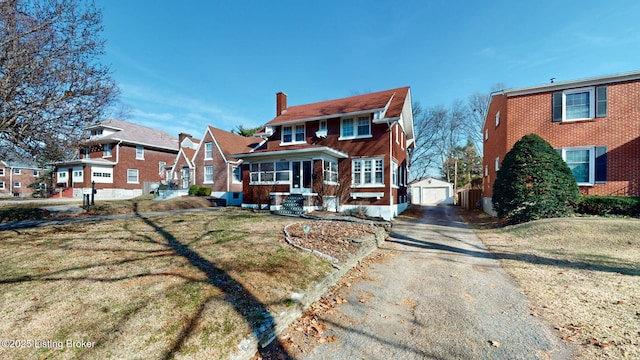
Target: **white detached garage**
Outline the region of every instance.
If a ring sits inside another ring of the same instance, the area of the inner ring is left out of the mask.
[[[453,184],[440,180],[432,178],[426,178],[424,179],[418,180],[410,184],[411,198],[411,203],[417,205],[440,204],[453,204],[454,199],[453,188]]]

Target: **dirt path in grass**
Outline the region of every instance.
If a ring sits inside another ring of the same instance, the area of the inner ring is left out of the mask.
[[[310,347],[299,347],[294,356],[301,359],[384,359],[399,358],[408,359],[441,358],[472,359],[482,358],[505,359],[562,359],[570,357],[570,351],[548,328],[532,316],[525,299],[501,267],[471,230],[464,225],[451,207],[428,207],[420,219],[399,219],[394,222],[392,236],[375,254],[388,253],[381,261],[373,261],[359,281],[339,288],[334,296],[341,301],[336,307],[314,318],[312,327],[319,335],[308,340]]]

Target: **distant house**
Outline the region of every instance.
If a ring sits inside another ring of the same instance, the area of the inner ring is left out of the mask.
[[[34,192],[35,189],[30,186],[34,183],[39,181],[40,176],[51,170],[49,170],[30,164],[16,162],[0,161],[0,197],[16,197],[31,196]]]
[[[521,137],[529,133],[538,134],[554,147],[570,167],[582,194],[640,196],[640,100],[640,72],[624,73],[501,91],[493,93],[483,128],[484,143],[483,166],[483,209],[490,213],[494,213],[491,202],[496,174],[505,155]]]
[[[429,177],[429,178],[420,179],[409,183],[411,195],[411,204],[420,205],[447,204],[453,205],[454,201],[454,197],[453,184],[440,180]]]
[[[181,133],[179,136],[180,149],[175,159],[170,168],[170,172],[167,179],[173,184],[172,188],[188,191],[189,187],[195,184],[195,177],[196,169],[193,160],[197,149],[200,144],[200,140],[194,138],[189,134]]]
[[[287,95],[281,92],[276,94],[276,117],[267,123],[258,135],[267,137],[267,141],[254,151],[235,154],[236,158],[244,160],[242,170],[244,207],[267,207],[274,211],[285,213],[302,213],[320,209],[347,211],[357,211],[390,220],[406,209],[408,203],[407,188],[407,151],[413,144],[414,131],[409,86],[394,89],[303,105],[287,107]]]
[[[56,163],[56,182],[58,187],[63,188],[64,196],[80,198],[82,194],[89,193],[93,181],[97,190],[96,199],[114,199],[131,198],[152,190],[164,177],[164,169],[175,160],[178,150],[178,139],[162,131],[123,121],[111,119],[86,128],[87,135],[80,147],[78,156],[74,160]]]
[[[251,151],[260,144],[261,139],[256,137],[245,137],[210,126],[208,126],[203,133],[201,140],[196,140],[185,134],[181,134],[181,148],[173,167],[173,174],[172,178],[178,189],[188,189],[192,184],[212,188],[212,196],[226,200],[228,205],[242,205],[242,177],[241,168],[242,160],[233,157],[232,154]]]

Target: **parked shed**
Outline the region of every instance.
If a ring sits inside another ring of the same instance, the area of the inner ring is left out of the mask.
[[[453,191],[453,184],[440,180],[432,178],[426,178],[424,179],[418,180],[410,184],[411,196],[411,203],[416,205],[439,204],[453,204],[454,200]]]

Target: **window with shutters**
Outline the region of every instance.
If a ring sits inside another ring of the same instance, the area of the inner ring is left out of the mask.
[[[552,121],[556,122],[566,122],[582,120],[589,120],[598,117],[607,117],[607,86],[601,86],[599,87],[594,87],[566,90],[553,93],[552,97],[553,105]]]
[[[579,186],[589,186],[600,183],[605,183],[607,174],[607,158],[606,147],[585,146],[587,147],[574,147],[558,149],[558,151],[571,170]]]

